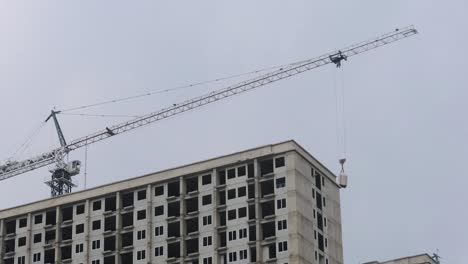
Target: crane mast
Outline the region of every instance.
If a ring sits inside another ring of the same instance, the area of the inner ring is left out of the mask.
[[[328,64],[334,64],[339,68],[343,60],[347,60],[348,58],[377,48],[414,35],[419,32],[412,26],[408,26],[385,34],[373,39],[343,48],[338,51],[331,52],[318,57],[290,64],[282,68],[219,90],[214,91],[198,97],[190,99],[152,113],[118,124],[108,127],[100,131],[74,140],[67,144],[64,137],[57,120],[56,115],[60,111],[53,111],[48,119],[52,117],[55,123],[59,137],[61,147],[27,160],[17,162],[15,161],[0,166],[0,181],[42,167],[55,163],[58,170],[65,168],[68,164],[64,164],[63,159],[65,155],[72,151],[119,134],[174,116],[235,95],[243,93],[268,84],[294,76]],[[72,168],[73,173],[76,173],[76,168]],[[77,162],[75,165],[79,169],[79,165]]]

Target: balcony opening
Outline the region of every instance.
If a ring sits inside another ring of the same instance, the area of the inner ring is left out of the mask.
[[[73,231],[72,226],[67,226],[69,227],[65,227],[61,228],[61,240],[63,241],[67,240],[71,240],[73,237]]]
[[[316,207],[321,210],[322,208],[322,197],[320,193],[318,191],[316,194]]]
[[[73,208],[71,205],[70,207],[64,208],[60,211],[62,211],[62,220],[63,222],[71,220],[73,220]]]
[[[275,214],[275,204],[274,200],[266,202],[262,203],[261,202],[262,218],[264,218]]]
[[[56,211],[54,210],[52,211],[50,211],[46,212],[46,225],[55,225],[56,223]]]
[[[104,264],[115,264],[115,256],[108,256],[104,258]]]
[[[250,226],[249,227],[249,241],[256,241],[256,225],[252,225]]]
[[[116,247],[116,237],[114,236],[104,237],[104,251],[115,251]]]
[[[16,232],[16,220],[14,220],[6,222],[6,234],[15,234]]]
[[[248,164],[247,170],[248,178],[254,178],[255,176],[254,165],[255,164],[252,163]]]
[[[122,243],[121,241],[123,249],[124,247],[133,246],[133,232],[126,232],[128,233],[124,233],[121,235]]]
[[[191,177],[193,178],[188,178],[185,180],[186,188],[186,192],[187,194],[191,192],[198,191],[198,177]]]
[[[186,229],[187,235],[194,232],[198,232],[199,230],[199,223],[198,218],[192,218],[187,220],[186,221]]]
[[[168,258],[180,258],[180,242],[176,242],[174,243],[168,243]]]
[[[274,237],[275,235],[275,222],[273,221],[271,222],[270,222],[262,224],[262,226],[263,240],[264,240],[269,237]]]
[[[14,252],[15,250],[15,239],[10,239],[12,240],[5,240],[5,253]]]
[[[121,262],[119,263],[132,264],[133,264],[133,252],[127,252],[129,253],[124,253],[120,255]]]
[[[219,233],[219,246],[222,247],[226,247],[227,245],[227,239],[226,232],[223,232]]]
[[[168,238],[173,237],[177,238],[180,237],[180,222],[171,222],[173,223],[168,223]]]
[[[250,205],[249,206],[249,220],[256,219],[256,213],[255,206],[256,205],[252,204]]]
[[[321,178],[319,174],[315,174],[315,184],[317,188],[317,189],[321,190],[322,183],[321,182]]]
[[[261,182],[261,196],[262,198],[267,195],[272,194],[274,194],[274,180],[269,180]]]
[[[255,185],[253,184],[249,184],[248,187],[248,199],[256,198],[255,197]]]
[[[317,225],[319,229],[323,231],[323,218],[321,213],[317,213]]]
[[[56,231],[54,230],[50,230],[45,232],[45,244],[52,244],[56,239]]]
[[[193,212],[197,212],[198,210],[198,197],[194,197],[186,200],[186,210],[187,214]]]
[[[219,191],[219,205],[225,205],[226,203],[226,192],[224,189],[223,191]]]
[[[220,212],[219,213],[219,222],[220,226],[225,226],[226,224],[226,211],[222,211]]]
[[[14,264],[14,258],[7,258],[9,259],[4,259],[4,264]]]
[[[272,243],[274,244],[269,245],[269,259],[275,259],[276,257],[276,243]]]
[[[107,212],[111,211],[111,212],[116,210],[116,196],[111,196],[113,197],[109,197],[105,198],[105,211]]]
[[[71,259],[72,255],[72,247],[70,246],[63,246],[65,247],[61,247],[61,260],[66,260]]]
[[[104,221],[104,231],[115,231],[116,229],[116,216],[112,216],[110,217],[106,217]]]
[[[45,250],[44,255],[44,263],[55,263],[55,249],[48,249],[50,250]]]
[[[253,263],[257,262],[257,258],[256,249],[255,247],[251,247],[250,250],[250,262]]]
[[[190,239],[186,240],[186,255],[189,255],[194,253],[198,253],[199,251],[199,247],[198,238],[192,238],[194,239]]]
[[[133,226],[133,220],[134,220],[133,216],[133,212],[129,212],[129,213],[122,214],[121,219],[122,217],[122,228],[124,228],[129,226]]]
[[[226,184],[226,171],[224,170],[220,170],[218,173],[218,179],[219,183],[217,184],[222,185]]]
[[[133,192],[129,192],[129,193],[122,194],[122,206],[123,208],[127,207],[135,205],[134,204],[134,194]]]
[[[260,162],[260,166],[261,174],[262,176],[271,173],[273,173],[274,168],[273,165],[273,159],[268,159]]]
[[[180,201],[176,201],[174,202],[168,203],[168,217],[179,217],[180,215]]]
[[[180,182],[178,181],[174,182],[172,182],[168,184],[168,197],[179,197],[180,195]]]

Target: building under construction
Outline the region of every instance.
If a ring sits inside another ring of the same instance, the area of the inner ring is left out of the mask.
[[[0,264],[77,263],[106,264],[159,263],[300,263],[343,264],[343,259],[340,200],[340,189],[334,174],[294,141],[289,141],[260,147],[94,188],[48,199],[0,211]]]

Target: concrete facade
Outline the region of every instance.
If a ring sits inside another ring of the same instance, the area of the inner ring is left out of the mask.
[[[339,187],[333,174],[293,140],[244,151],[188,165],[32,203],[0,211],[0,264],[83,263],[97,264],[166,263],[201,263],[205,264],[244,263],[297,263],[342,264],[343,258]]]

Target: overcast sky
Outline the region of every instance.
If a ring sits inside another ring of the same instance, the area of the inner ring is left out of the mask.
[[[413,1],[403,0],[381,1],[246,1],[214,2],[196,1],[162,3],[157,1],[0,1],[0,159],[8,158],[46,117],[52,108],[62,109],[202,81],[313,57],[413,23],[421,34],[352,58],[340,73],[330,65],[257,90],[91,146],[88,153],[88,188],[151,172],[283,140],[294,139],[332,170],[339,172],[338,159],[343,148],[337,139],[336,105],[334,83],[343,84],[345,92],[345,110],[349,187],[341,192],[345,264],[400,257],[412,254],[439,252],[446,264],[468,263],[467,159],[468,155],[467,88],[468,2],[460,0],[444,1]],[[230,83],[219,83],[76,112],[91,114],[136,115],[152,111]],[[0,209],[49,197],[49,190],[42,182],[50,176],[46,168],[0,182]],[[126,119],[60,115],[59,119],[68,141]],[[23,158],[49,150],[59,144],[52,124],[47,124],[37,135],[30,147],[15,157]],[[84,151],[72,153],[70,158],[84,160]],[[79,189],[83,189],[83,176],[78,176]]]

